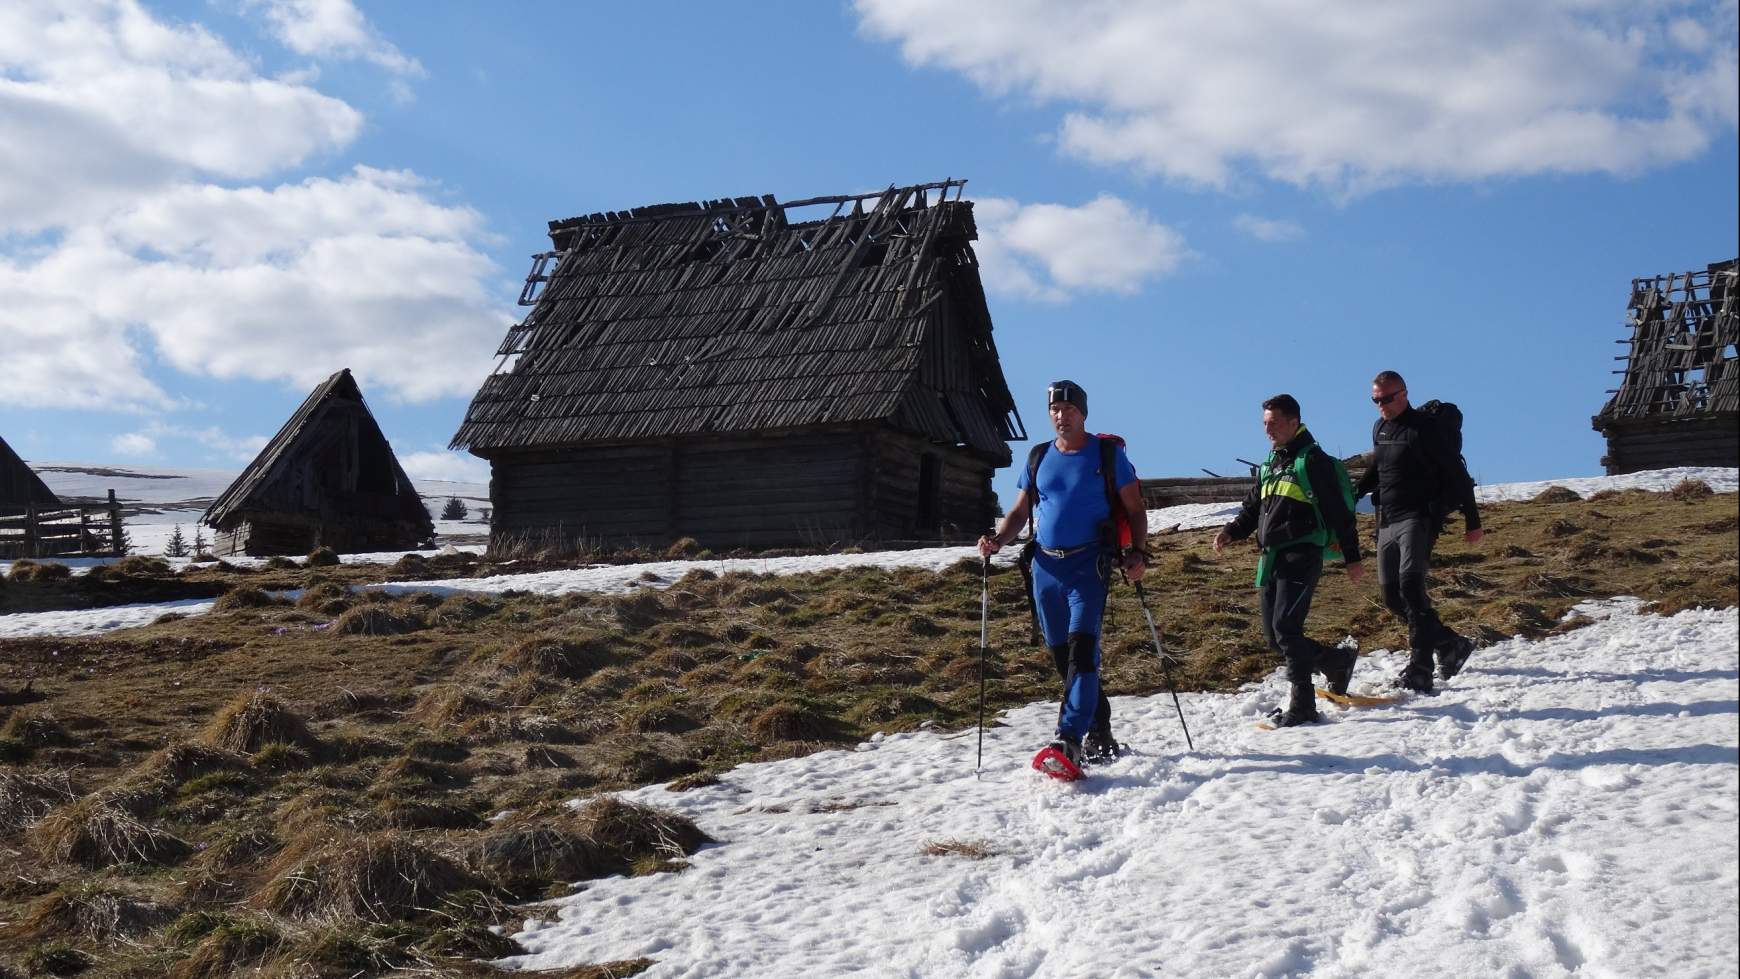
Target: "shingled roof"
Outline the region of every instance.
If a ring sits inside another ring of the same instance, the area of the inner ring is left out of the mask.
[[[1735,346],[1740,343],[1740,259],[1709,264],[1706,269],[1633,280],[1628,316],[1633,336],[1619,342],[1628,346],[1621,383],[1593,423],[1599,431],[1613,422],[1640,419],[1686,419],[1732,415],[1740,410],[1740,363]]]
[[[320,516],[325,509],[341,515],[350,507],[361,511],[350,516],[408,522],[431,534],[433,524],[415,488],[396,459],[348,369],[339,370],[317,386],[238,478],[212,504],[201,519],[222,530],[246,513]],[[331,488],[324,483],[346,473],[358,486],[350,491]]]
[[[971,203],[959,199],[963,181],[948,181],[860,195],[779,203],[771,196],[656,206],[551,222],[553,251],[537,257],[521,303],[534,306],[523,322],[510,328],[499,349],[504,364],[479,389],[451,445],[486,456],[497,450],[877,421],[1008,464],[1008,440],[1026,438],[1001,370],[971,242],[976,236]],[[825,219],[791,223],[789,210],[833,205]]]
[[[55,508],[60,507],[60,502],[36,473],[0,437],[0,509]]]

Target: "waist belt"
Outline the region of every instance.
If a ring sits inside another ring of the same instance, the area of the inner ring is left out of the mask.
[[[1098,548],[1100,545],[1095,542],[1074,547],[1058,549],[1047,548],[1043,546],[1038,546],[1038,550],[1045,555],[1054,559],[1063,559],[1087,551]]]

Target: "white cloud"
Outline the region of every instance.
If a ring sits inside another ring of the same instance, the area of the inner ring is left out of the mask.
[[[111,439],[111,449],[121,456],[146,457],[153,455],[156,451],[157,446],[155,440],[143,433],[135,432],[119,435]]]
[[[1259,241],[1274,243],[1295,240],[1304,237],[1304,229],[1295,222],[1283,219],[1267,219],[1246,213],[1236,216],[1233,221],[1234,228]]]
[[[153,360],[189,374],[311,385],[340,367],[351,367],[389,395],[411,399],[470,393],[489,368],[488,355],[508,321],[489,288],[498,273],[481,249],[489,239],[475,210],[439,201],[440,191],[413,173],[356,166],[345,174],[271,186],[219,185],[212,180],[246,178],[298,166],[310,152],[347,145],[361,124],[356,111],[297,82],[261,79],[218,39],[196,26],[165,27],[128,0],[71,0],[58,4],[0,5],[0,349],[5,351],[9,383],[0,386],[0,403],[152,411],[178,406],[146,371]]]
[[[189,178],[256,178],[350,143],[361,129],[361,115],[345,103],[295,82],[260,77],[219,39],[196,26],[167,26],[153,19],[130,0],[25,0],[0,5],[0,233],[31,233],[99,217],[117,204]]]
[[[980,237],[975,246],[985,286],[992,291],[1048,301],[1062,301],[1082,292],[1134,293],[1147,281],[1170,274],[1188,253],[1181,236],[1116,196],[1102,195],[1080,207],[1047,203],[1025,204],[1002,198],[974,198],[974,211]]]
[[[400,75],[420,77],[426,73],[418,61],[405,55],[377,34],[351,0],[245,0],[244,7],[262,12],[271,28],[274,36],[290,50],[310,57],[365,60]]]
[[[143,427],[141,434],[155,440],[165,440],[169,439],[194,442],[218,454],[228,461],[246,463],[252,461],[269,440],[267,435],[232,436],[217,426],[194,428],[169,424],[159,421],[151,421]]]
[[[1638,4],[1615,0],[1562,0],[1520,5],[1503,0],[1361,4],[1261,0],[1238,7],[1199,2],[1159,4],[1128,0],[1060,4],[1036,0],[854,0],[864,31],[898,43],[910,64],[955,69],[995,95],[1017,95],[1070,107],[1057,135],[1064,150],[1097,163],[1124,165],[1189,184],[1226,188],[1246,173],[1344,195],[1411,181],[1460,181],[1549,173],[1630,173],[1695,157],[1737,120],[1735,0]],[[1709,44],[1700,24],[1727,40]]]
[[[468,454],[441,450],[407,453],[400,453],[395,450],[395,454],[404,470],[413,481],[434,480],[489,484],[491,473],[489,464],[483,460]]]

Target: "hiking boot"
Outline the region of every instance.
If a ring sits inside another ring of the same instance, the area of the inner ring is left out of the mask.
[[[1437,665],[1437,674],[1440,679],[1447,681],[1456,676],[1462,669],[1475,648],[1473,641],[1467,637],[1452,634],[1436,648]]]
[[[1350,686],[1352,674],[1357,663],[1359,652],[1358,640],[1351,636],[1347,636],[1333,648],[1325,652],[1325,663],[1322,670],[1325,680],[1326,689],[1337,695],[1346,695]]]
[[[1082,745],[1082,755],[1084,760],[1090,763],[1102,763],[1112,761],[1127,751],[1127,746],[1120,743],[1108,733],[1089,732]]]
[[[1404,669],[1397,679],[1396,684],[1399,688],[1423,694],[1431,694],[1433,690],[1433,659],[1430,650],[1414,650],[1411,654],[1409,665]]]
[[[1316,708],[1314,687],[1309,683],[1295,683],[1291,685],[1289,702],[1286,709],[1277,708],[1270,712],[1269,719],[1276,729],[1317,722],[1320,718]]]
[[[1059,734],[1048,746],[1063,754],[1068,761],[1079,768],[1083,761],[1082,741]]]

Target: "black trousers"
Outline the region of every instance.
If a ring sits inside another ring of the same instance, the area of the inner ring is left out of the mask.
[[[1282,549],[1274,555],[1270,579],[1262,586],[1261,603],[1263,633],[1267,646],[1285,659],[1289,683],[1309,684],[1324,660],[1325,647],[1304,634],[1305,624],[1317,584],[1321,576],[1323,561],[1321,548],[1312,544]]]
[[[1446,631],[1427,594],[1427,576],[1436,535],[1432,520],[1424,516],[1412,516],[1380,524],[1378,532],[1378,578],[1386,606],[1408,626],[1410,648],[1417,658],[1425,656],[1429,667],[1431,651],[1445,638]]]

